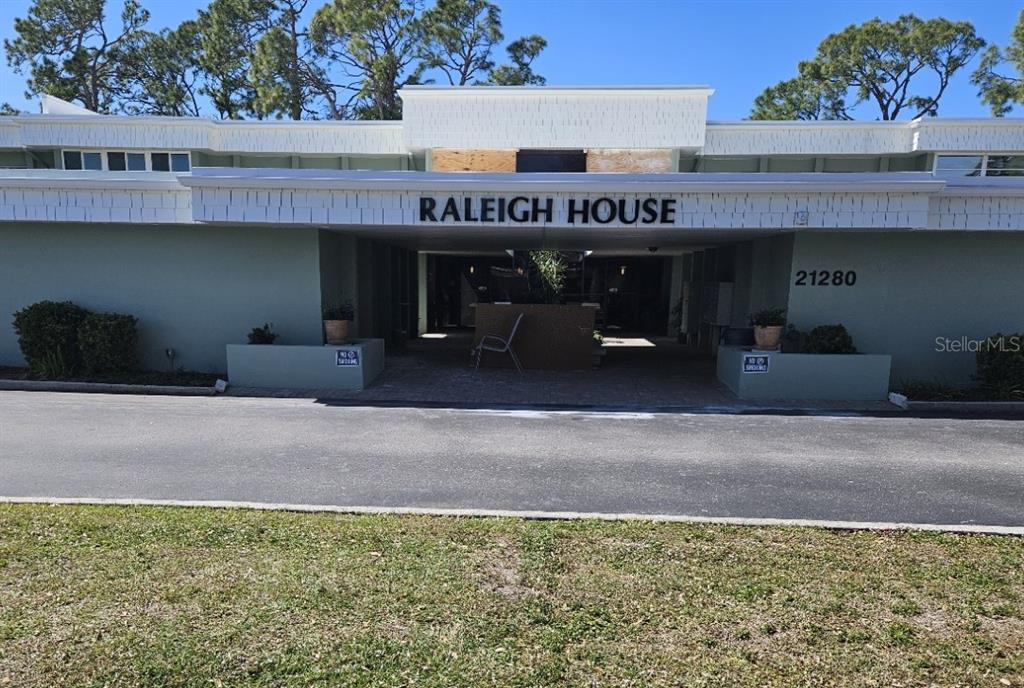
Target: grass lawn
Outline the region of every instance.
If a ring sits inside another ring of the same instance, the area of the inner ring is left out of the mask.
[[[0,505],[0,686],[873,686],[1024,686],[1024,540],[1008,537],[654,524],[326,515],[197,509]]]

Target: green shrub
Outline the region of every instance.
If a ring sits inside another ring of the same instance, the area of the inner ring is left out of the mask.
[[[902,380],[895,389],[910,399],[916,401],[971,401],[979,398],[978,390],[957,385],[938,380],[911,380]]]
[[[750,321],[753,326],[763,327],[774,326],[782,326],[786,324],[786,309],[778,308],[769,308],[753,313],[750,317]]]
[[[1024,334],[1005,335],[998,333],[989,337],[976,354],[977,378],[981,386],[990,392],[994,398],[1009,399],[1017,399],[1024,398]]]
[[[30,369],[33,374],[48,379],[59,379],[67,377],[71,374],[66,365],[62,353],[58,350],[54,350],[44,355],[42,359],[35,360],[30,364]]]
[[[260,345],[273,344],[279,335],[273,332],[273,325],[270,323],[264,323],[263,327],[254,327],[248,335],[248,343],[254,345]]]
[[[39,301],[14,313],[13,323],[22,353],[32,370],[53,377],[53,371],[60,370],[60,375],[70,374],[77,368],[80,361],[78,342],[78,328],[90,312],[70,302]]]
[[[137,319],[130,315],[111,313],[91,314],[83,320],[78,329],[78,340],[82,362],[86,371],[90,373],[116,372],[133,371],[137,366],[136,350],[137,338]]]
[[[847,330],[842,324],[818,326],[812,329],[808,337],[807,352],[814,354],[853,354],[857,351]]]
[[[350,321],[354,320],[354,309],[351,301],[344,301],[337,305],[324,307],[322,313],[323,320],[346,320]]]

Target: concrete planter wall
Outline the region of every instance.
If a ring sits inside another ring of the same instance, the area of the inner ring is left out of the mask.
[[[879,400],[885,400],[888,394],[891,359],[890,355],[851,354],[847,355],[770,353],[753,352],[746,348],[721,346],[718,350],[717,377],[739,397],[745,399]]]
[[[227,345],[228,378],[232,385],[246,387],[359,390],[364,389],[382,372],[384,364],[384,341],[380,339],[353,340],[350,344],[333,346]]]

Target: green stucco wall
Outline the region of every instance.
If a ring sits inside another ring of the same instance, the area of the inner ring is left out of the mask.
[[[270,321],[283,344],[320,344],[321,285],[317,229],[302,229],[50,224],[46,225],[3,225],[0,229],[0,365],[23,365],[10,315],[17,309],[42,299],[69,300],[93,310],[129,313],[139,317],[139,360],[146,369],[169,369],[164,350],[169,347],[177,350],[175,365],[194,370],[222,372],[226,369],[225,343],[244,343],[249,329]]]
[[[790,287],[789,273],[794,251],[794,236],[788,234],[782,236],[758,239],[751,242],[751,283],[748,315],[761,309],[785,307],[789,297]],[[749,321],[741,324],[747,325]]]
[[[975,369],[974,353],[936,352],[936,337],[981,339],[993,333],[1024,330],[1024,235],[1017,233],[921,232],[796,234],[789,280],[789,321],[805,332],[820,324],[842,323],[848,328],[860,352],[892,355],[892,383],[910,379],[967,383]],[[794,286],[798,270],[857,271],[855,286]]]
[[[359,303],[357,286],[358,278],[357,251],[357,239],[352,236],[322,229],[319,233],[319,256],[321,287],[321,301],[324,306],[334,306],[349,300],[358,311]],[[360,336],[358,330],[359,318],[351,326],[350,333],[352,337]]]

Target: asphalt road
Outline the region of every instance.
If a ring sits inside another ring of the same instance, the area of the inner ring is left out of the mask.
[[[290,399],[160,397],[0,391],[0,496],[226,500],[348,506],[450,508],[661,514],[694,516],[1024,526],[1024,421],[895,418],[536,412],[343,407]]]

